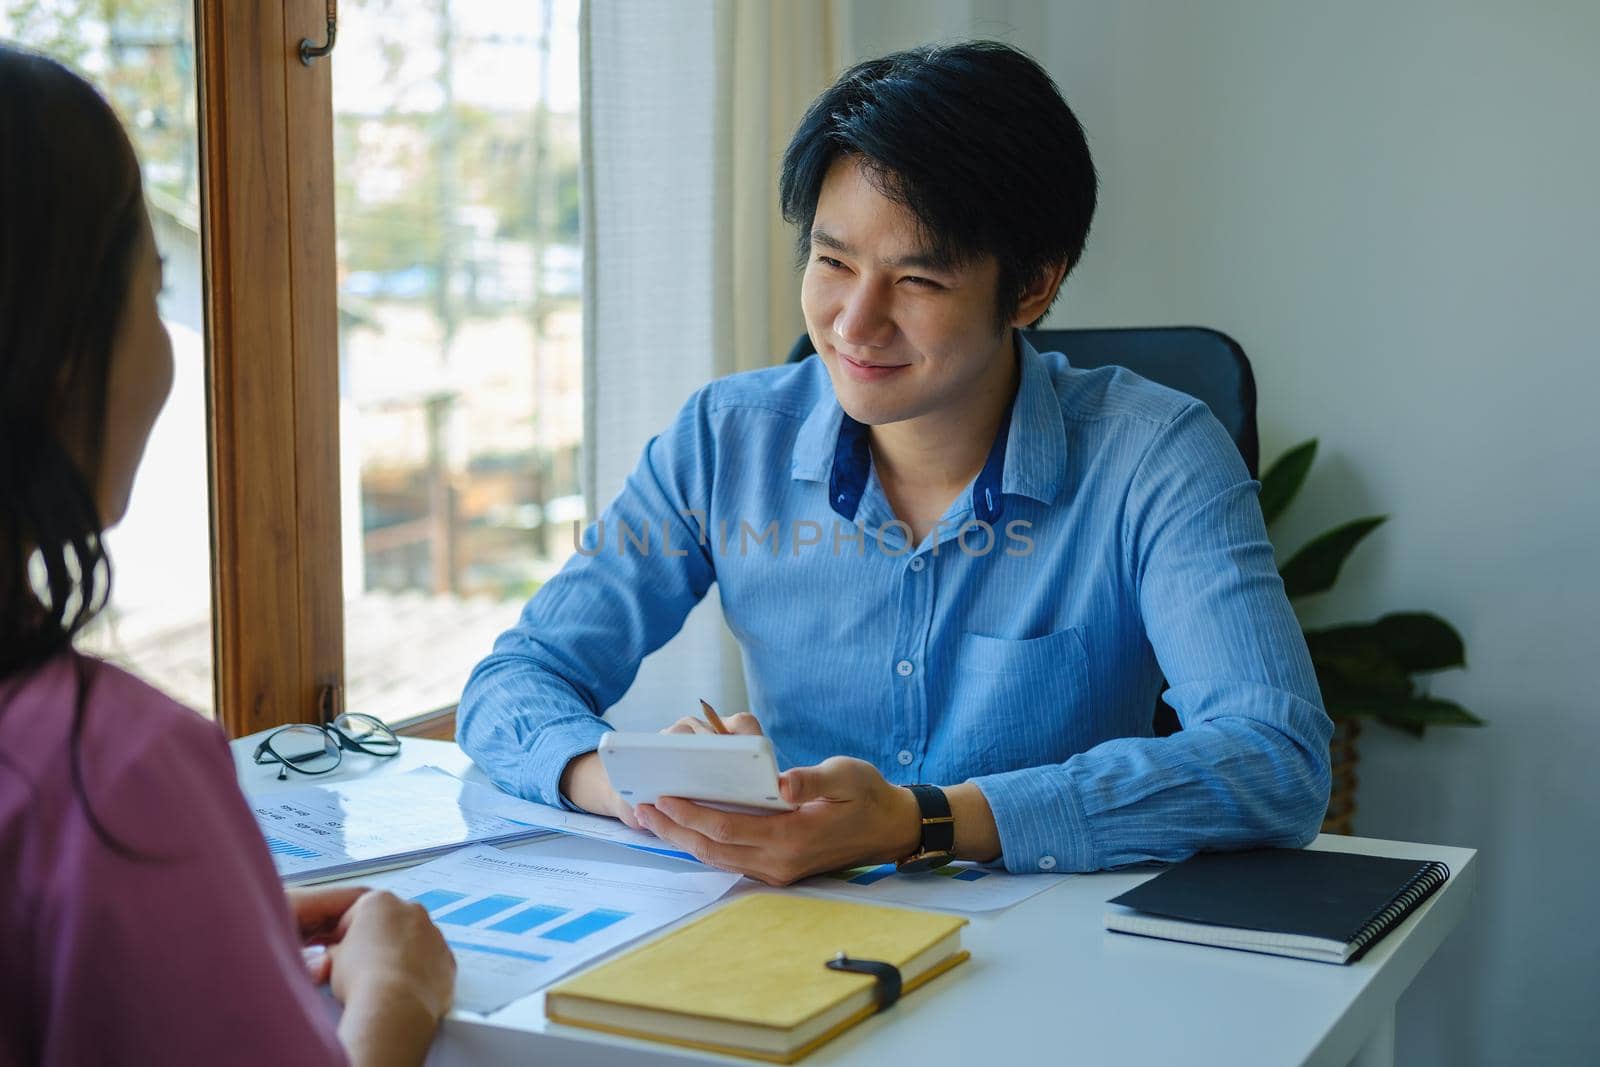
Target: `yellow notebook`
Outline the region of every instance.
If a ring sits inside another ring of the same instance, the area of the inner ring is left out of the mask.
[[[785,894],[762,893],[745,896],[676,931],[551,989],[545,999],[547,1017],[556,1022],[790,1064],[876,1011],[875,981],[871,976],[830,970],[825,964],[842,951],[854,958],[892,963],[901,973],[905,992],[969,958],[959,941],[966,919],[941,914]]]

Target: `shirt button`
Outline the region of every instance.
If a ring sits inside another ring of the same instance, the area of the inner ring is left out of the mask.
[[[919,572],[923,570],[925,566],[925,561],[923,557],[919,556],[912,559],[909,564],[910,568],[913,572]]]
[[[908,766],[913,762],[914,758],[913,753],[908,750],[903,750],[897,754],[897,761],[903,766]]]
[[[1050,855],[1044,855],[1038,862],[1039,869],[1043,871],[1049,871],[1054,869],[1057,863],[1056,858]]]
[[[896,665],[895,669],[898,675],[902,677],[909,677],[913,672],[914,668],[912,663],[908,660],[901,660]]]

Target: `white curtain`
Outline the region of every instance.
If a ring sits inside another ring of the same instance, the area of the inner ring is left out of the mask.
[[[582,16],[584,138],[586,491],[592,515],[616,495],[650,437],[667,427],[691,392],[716,376],[779,362],[802,330],[792,236],[778,215],[776,184],[782,149],[807,104],[838,73],[838,3],[803,0],[589,0]],[[692,613],[682,632],[645,662],[633,687],[608,717],[623,728],[653,729],[694,710],[699,696],[732,713],[745,707],[739,656],[713,595]]]

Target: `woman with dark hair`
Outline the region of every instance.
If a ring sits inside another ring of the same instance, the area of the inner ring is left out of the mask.
[[[284,893],[236,782],[226,743],[218,728],[115,667],[76,653],[71,643],[105,601],[111,577],[100,534],[123,516],[146,439],[171,385],[171,343],[156,311],[161,272],[133,149],[106,102],[87,83],[49,59],[0,45],[0,947],[0,1064],[420,1063],[451,998],[455,965],[424,910],[384,893],[344,889]],[[315,985],[325,980],[344,1008],[338,1023]],[[300,949],[312,943],[328,949],[307,964]]]

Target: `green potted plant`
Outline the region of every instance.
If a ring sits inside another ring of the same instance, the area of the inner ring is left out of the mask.
[[[1417,677],[1465,666],[1464,643],[1455,629],[1438,615],[1422,612],[1391,613],[1375,620],[1304,631],[1327,711],[1336,726],[1330,746],[1333,785],[1323,832],[1350,834],[1355,808],[1357,741],[1363,721],[1374,719],[1421,739],[1428,726],[1482,726],[1484,721],[1456,703],[1430,695]],[[1330,589],[1351,552],[1388,518],[1380,515],[1353,520],[1324,533],[1295,552],[1279,569],[1289,599],[1295,603]],[[1260,501],[1269,528],[1297,496],[1314,459],[1318,443],[1314,438],[1287,451],[1262,475]]]

